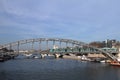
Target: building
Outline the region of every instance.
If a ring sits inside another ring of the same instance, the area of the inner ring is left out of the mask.
[[[55,46],[54,44],[53,49],[58,49],[59,48],[56,44]]]

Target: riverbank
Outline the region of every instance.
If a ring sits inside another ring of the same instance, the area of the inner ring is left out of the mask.
[[[66,59],[71,59],[84,61],[88,61],[95,62],[106,63],[110,63],[111,61],[107,59],[104,55],[100,54],[90,54],[86,56],[84,55],[80,56],[72,55],[64,55],[63,58]]]

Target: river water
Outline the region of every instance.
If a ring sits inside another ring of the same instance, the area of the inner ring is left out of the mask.
[[[87,62],[83,62],[79,60],[63,59],[13,59],[15,60],[10,60],[5,62],[1,62],[0,65],[0,80],[120,80],[120,67],[110,66],[107,64],[97,63]]]

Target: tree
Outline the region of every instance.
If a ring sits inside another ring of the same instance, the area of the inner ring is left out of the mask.
[[[100,48],[104,47],[104,44],[101,42],[93,42],[89,43],[90,46],[94,46],[95,47]]]

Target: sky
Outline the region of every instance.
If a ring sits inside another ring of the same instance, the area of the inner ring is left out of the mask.
[[[80,41],[85,42],[99,41],[103,41],[107,39],[115,39],[119,41],[120,39],[120,0],[0,0],[0,44],[2,44],[16,41],[25,39],[38,38],[58,38],[71,39]]]

